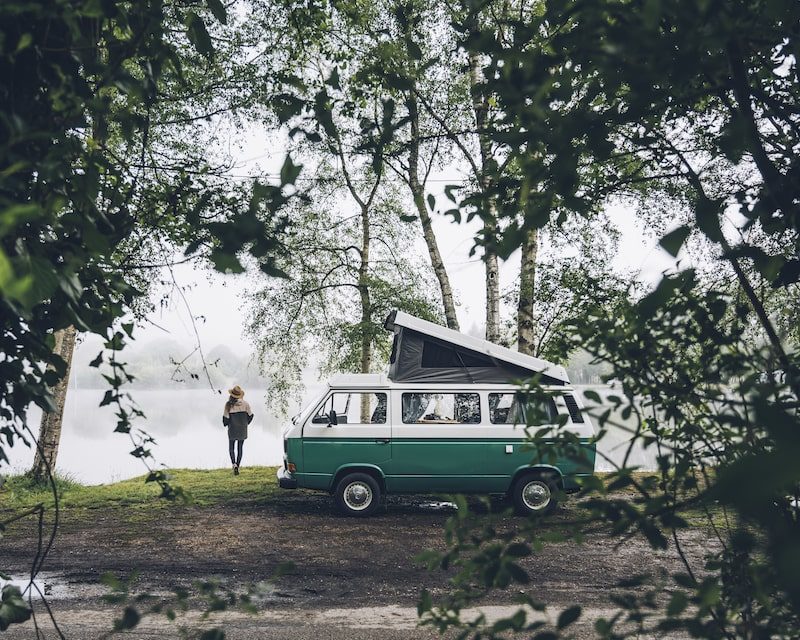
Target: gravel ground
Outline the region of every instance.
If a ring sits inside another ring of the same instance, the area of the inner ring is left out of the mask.
[[[177,585],[187,586],[211,576],[232,589],[270,579],[281,562],[293,561],[295,568],[274,582],[274,587],[256,603],[256,614],[230,610],[203,621],[199,616],[200,603],[193,595],[188,610],[171,623],[162,615],[149,615],[126,637],[145,638],[180,637],[179,626],[197,630],[223,621],[228,638],[356,639],[437,637],[432,631],[416,627],[416,602],[423,586],[436,597],[445,591],[450,573],[423,569],[413,558],[426,549],[444,550],[444,525],[453,510],[435,508],[428,497],[393,497],[378,515],[364,520],[337,516],[328,495],[296,490],[257,504],[230,504],[211,507],[184,506],[130,513],[123,507],[66,513],[55,543],[46,560],[42,583],[51,591],[50,605],[66,638],[99,638],[120,614],[121,606],[104,603],[99,579],[106,571],[125,578],[134,575],[130,592],[164,594]],[[553,612],[577,602],[584,607],[585,620],[574,629],[577,638],[590,637],[593,620],[614,611],[608,597],[619,590],[617,582],[638,574],[681,571],[674,549],[655,552],[640,537],[621,542],[603,533],[588,533],[581,544],[570,542],[548,544],[521,563],[532,580],[525,591],[532,597],[547,602]],[[21,577],[30,568],[36,530],[33,522],[20,522],[10,527],[0,544],[0,566]],[[479,604],[491,618],[513,611],[519,587],[493,593]],[[697,566],[712,542],[701,530],[685,534],[683,552]],[[547,530],[566,529],[576,514],[574,501],[561,508],[546,524]],[[32,624],[11,627],[4,635],[10,639],[36,637]],[[35,607],[46,638],[56,638],[41,601]],[[512,527],[520,521],[510,516],[501,518],[500,527]]]

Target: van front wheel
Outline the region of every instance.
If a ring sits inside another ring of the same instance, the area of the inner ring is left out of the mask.
[[[512,496],[516,510],[519,515],[546,515],[552,513],[558,504],[555,495],[557,488],[554,481],[550,478],[541,474],[528,474],[521,477],[515,482],[512,492]]]
[[[379,507],[381,496],[380,487],[373,477],[365,473],[354,473],[344,476],[339,482],[335,490],[334,499],[339,510],[345,515],[359,517],[365,517],[372,514]]]

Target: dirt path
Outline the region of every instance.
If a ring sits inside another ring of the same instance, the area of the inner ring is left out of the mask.
[[[394,498],[376,517],[360,520],[337,516],[327,495],[294,491],[259,504],[233,504],[211,507],[173,507],[130,514],[120,507],[98,513],[66,513],[61,530],[44,569],[65,592],[52,600],[56,615],[78,625],[69,637],[97,637],[97,629],[108,629],[109,622],[118,609],[102,604],[96,584],[102,574],[110,571],[121,577],[139,573],[132,587],[136,591],[160,592],[204,578],[214,577],[234,588],[271,578],[280,562],[292,561],[296,568],[276,582],[274,591],[259,605],[259,617],[230,618],[231,638],[259,628],[259,637],[274,637],[263,630],[303,626],[313,638],[337,637],[340,629],[350,629],[344,637],[424,638],[430,635],[412,627],[414,610],[421,587],[427,588],[436,596],[444,591],[449,575],[441,571],[429,572],[414,562],[415,555],[427,549],[444,549],[443,528],[449,513],[426,509],[427,498]],[[527,593],[558,608],[578,603],[597,615],[611,607],[608,597],[621,579],[645,572],[681,570],[673,551],[654,552],[638,537],[619,545],[607,535],[589,535],[583,544],[569,543],[551,544],[522,563],[532,580]],[[0,566],[22,575],[30,567],[32,524],[20,524],[8,531],[0,546]],[[695,561],[701,558],[710,542],[697,531],[687,539],[685,550]],[[517,590],[494,593],[483,605],[510,606]],[[155,622],[151,636],[144,622],[135,637],[169,637],[173,635]],[[547,526],[559,526],[575,515],[573,507],[562,508]],[[352,623],[360,618],[354,611],[362,611],[373,627]]]

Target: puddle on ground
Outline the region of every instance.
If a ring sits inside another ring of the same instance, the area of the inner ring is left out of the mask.
[[[425,502],[418,504],[419,508],[423,510],[436,511],[456,511],[459,509],[455,503],[446,501],[432,501],[430,502]]]
[[[9,580],[0,579],[0,590],[9,584],[18,588],[26,600],[30,596],[35,602],[43,598],[50,600],[81,597],[94,597],[108,593],[108,588],[100,583],[71,582],[65,579],[62,575],[39,572],[32,584],[29,576],[12,575]]]
[[[0,579],[0,589],[10,585],[18,588],[26,599],[30,594],[34,599],[38,599],[43,596],[49,599],[54,599],[68,595],[70,588],[64,581],[53,575],[40,573],[32,583],[30,577],[14,576],[10,576],[10,580],[6,580]]]

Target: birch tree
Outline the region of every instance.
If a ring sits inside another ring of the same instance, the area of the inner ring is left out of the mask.
[[[296,208],[291,217],[293,222],[284,239],[285,257],[279,265],[288,277],[254,286],[247,294],[248,334],[254,342],[262,369],[270,379],[269,400],[277,410],[284,411],[291,400],[298,398],[306,382],[302,373],[311,367],[320,375],[342,372],[371,373],[379,370],[388,362],[392,336],[382,328],[389,311],[396,308],[433,321],[441,317],[435,302],[433,278],[424,264],[405,248],[420,240],[415,224],[400,221],[401,202],[396,192],[379,189],[371,199],[367,216],[348,188],[333,180],[321,180],[314,189],[312,202]],[[372,192],[374,177],[351,173],[350,179],[356,194]],[[327,165],[319,170],[318,176],[337,176],[339,172]]]

